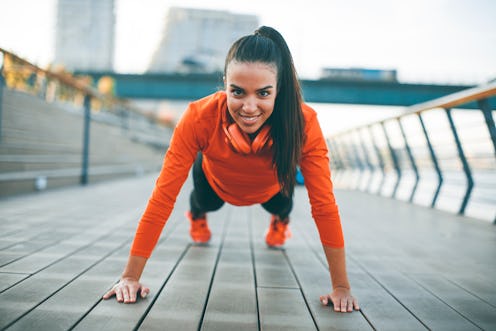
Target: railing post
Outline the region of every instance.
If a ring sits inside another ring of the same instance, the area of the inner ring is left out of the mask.
[[[381,181],[379,185],[378,191],[379,195],[381,194],[385,179],[386,175],[385,170],[385,164],[383,158],[377,145],[376,140],[372,131],[371,126],[367,126],[370,135],[373,146],[378,158],[379,166],[381,170],[382,176]]]
[[[342,151],[340,151],[339,144],[334,138],[331,142],[333,146],[334,153],[337,157],[339,168],[342,169],[342,172],[346,171],[347,166],[346,162],[345,157],[346,156],[342,155]]]
[[[407,152],[413,171],[414,171],[416,180],[409,198],[409,202],[412,202],[417,188],[418,184],[420,178],[417,166],[413,154],[409,145],[405,131],[400,118],[397,118],[397,120],[402,136],[404,140],[405,148]]]
[[[464,214],[467,205],[474,185],[470,167],[468,163],[464,152],[452,117],[450,108],[446,108],[445,111],[448,118],[449,122],[457,148],[459,158],[462,163],[463,169],[465,173],[467,180],[467,189],[458,213],[460,214]]]
[[[89,153],[90,135],[91,108],[91,95],[86,94],[84,98],[84,113],[83,136],[83,140],[82,161],[81,184],[85,186],[88,182]]]
[[[385,123],[381,121],[381,124],[386,140],[390,153],[393,163],[395,169],[397,174],[397,178],[391,197],[395,199],[397,191],[402,175],[401,169],[400,167],[397,156],[391,144],[389,136],[385,127]]]
[[[425,137],[432,161],[438,177],[438,185],[431,203],[431,208],[434,208],[439,195],[440,190],[443,183],[443,178],[441,170],[438,163],[437,158],[432,145],[430,141],[430,138],[428,133],[421,115],[421,113],[417,113],[423,132]]]
[[[365,163],[369,169],[370,171],[370,176],[367,184],[365,190],[367,192],[369,192],[370,185],[372,181],[374,172],[374,167],[370,160],[368,152],[362,135],[360,130],[357,129],[357,133],[359,138],[360,145],[361,145],[363,153],[364,153]]]
[[[351,139],[352,137],[352,135],[350,131],[350,137],[351,147],[353,154],[354,163],[359,170],[359,175],[357,180],[358,186],[359,188],[362,179],[364,168],[364,166],[362,161],[360,158],[355,142]]]
[[[353,163],[348,150],[345,142],[341,142],[343,143],[337,143],[337,147],[342,158],[344,164],[345,172],[343,173],[347,174],[347,172],[348,168],[352,173],[354,169],[354,163]]]
[[[490,137],[492,141],[494,149],[496,156],[496,131],[495,122],[492,115],[492,111],[490,107],[488,99],[481,99],[478,101],[478,105],[484,116],[485,120],[487,126],[489,131]]]
[[[335,170],[338,171],[339,167],[337,156],[335,156],[334,149],[332,145],[331,140],[329,137],[327,140],[326,138],[326,143],[328,147],[329,158],[331,171]]]
[[[358,167],[355,157],[351,151],[350,150],[351,146],[347,146],[349,145],[345,142],[341,145],[344,152],[346,154],[346,158],[351,168],[351,172],[353,176],[355,173],[355,171]],[[356,181],[351,183],[353,183],[353,189],[356,189],[357,187],[356,183],[357,181],[354,176],[353,178],[351,179]]]

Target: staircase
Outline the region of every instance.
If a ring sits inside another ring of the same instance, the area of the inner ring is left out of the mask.
[[[23,92],[0,88],[0,198],[50,188],[79,184],[81,178],[84,118],[82,109],[77,109],[72,105],[60,103],[49,103],[38,97]],[[101,112],[91,114],[88,181],[92,182],[125,176],[133,176],[160,169],[164,153],[172,133],[171,129],[163,128],[149,122],[142,117],[134,116],[124,119],[113,114]]]

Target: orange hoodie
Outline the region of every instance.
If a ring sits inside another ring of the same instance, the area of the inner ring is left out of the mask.
[[[281,190],[272,163],[272,149],[267,148],[256,154],[243,155],[234,151],[227,142],[226,135],[222,127],[222,112],[227,112],[226,95],[224,91],[220,91],[190,104],[176,127],[159,176],[145,211],[139,223],[131,249],[131,255],[149,257],[173,208],[177,196],[187,177],[198,152],[202,151],[203,157],[202,167],[208,182],[221,199],[233,205],[250,205],[265,202]],[[319,232],[321,241],[324,245],[334,247],[343,247],[344,243],[339,214],[333,193],[327,147],[315,111],[304,103],[302,107],[305,120],[305,138],[300,165],[311,204],[312,214]]]

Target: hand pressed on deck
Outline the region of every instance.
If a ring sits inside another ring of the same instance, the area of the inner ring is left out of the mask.
[[[138,281],[134,279],[128,278],[123,278],[102,296],[104,300],[108,299],[115,295],[118,302],[128,303],[132,303],[136,302],[137,297],[137,293],[140,292],[140,297],[144,298],[149,294],[150,290],[149,288],[144,286]]]
[[[354,310],[360,310],[357,299],[352,296],[351,292],[348,288],[342,287],[336,287],[331,294],[320,296],[320,300],[323,305],[327,305],[332,304],[336,312],[351,312]]]

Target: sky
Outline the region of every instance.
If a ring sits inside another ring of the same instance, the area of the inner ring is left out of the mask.
[[[318,78],[322,67],[353,67],[387,69],[397,69],[399,81],[420,83],[481,84],[496,77],[496,0],[291,0],[252,0],[248,1],[214,0],[116,0],[115,9],[116,15],[115,70],[120,72],[139,73],[145,70],[160,39],[165,16],[170,6],[224,10],[232,12],[259,15],[260,24],[274,27],[284,36],[292,52],[298,73],[301,78]],[[56,0],[0,0],[0,47],[10,50],[44,67],[53,59],[56,19]]]

